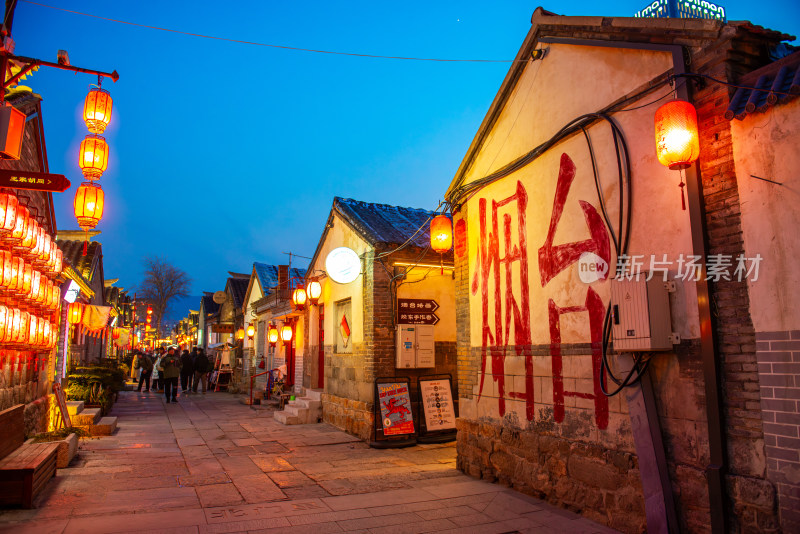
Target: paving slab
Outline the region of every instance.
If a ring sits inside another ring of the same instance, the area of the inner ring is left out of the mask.
[[[614,533],[611,529],[512,490],[468,477],[456,469],[455,443],[418,445],[404,449],[376,449],[325,423],[287,427],[274,421],[274,408],[251,410],[232,394],[181,395],[179,404],[164,404],[162,395],[123,391],[110,415],[117,418],[118,428],[113,436],[81,440],[78,459],[68,468],[61,469],[30,510],[0,510],[0,533],[114,533],[147,532],[172,534],[226,532],[266,532],[323,534],[329,532],[414,534],[424,532],[529,533]]]

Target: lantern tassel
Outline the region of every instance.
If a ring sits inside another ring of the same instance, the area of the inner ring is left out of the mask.
[[[683,178],[683,173],[680,169],[680,173],[681,181],[679,185],[681,189],[681,196],[682,210],[684,211],[686,210],[686,206],[684,192],[684,188],[686,184],[684,183]]]
[[[440,254],[440,275],[444,276],[443,275],[443,254]]]
[[[88,242],[89,238],[88,234],[88,230],[86,230],[85,233],[85,239],[83,249],[82,256],[87,256],[88,250]]]

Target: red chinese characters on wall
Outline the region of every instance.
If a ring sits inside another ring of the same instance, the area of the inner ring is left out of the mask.
[[[482,325],[482,354],[479,391],[483,391],[487,368],[487,356],[491,363],[490,373],[498,388],[498,410],[501,417],[505,414],[506,398],[525,399],[526,416],[529,421],[534,419],[534,397],[532,356],[529,349],[532,343],[529,310],[528,261],[526,221],[527,192],[518,180],[515,194],[501,200],[492,200],[491,227],[487,230],[487,199],[481,198],[478,205],[479,225],[478,250],[471,290],[473,294],[481,293]],[[565,396],[594,399],[596,425],[602,429],[608,426],[608,401],[600,389],[602,325],[606,308],[596,291],[588,286],[584,303],[557,303],[552,298],[548,298],[548,309],[552,370],[554,418],[556,422],[563,422]],[[587,240],[555,245],[554,241],[576,173],[576,166],[567,154],[562,154],[549,228],[544,244],[537,252],[541,286],[545,288],[557,275],[577,262],[584,253],[591,252],[610,264],[610,243],[607,230],[597,210],[589,202],[578,200],[590,235]],[[592,393],[569,391],[564,388],[560,317],[569,313],[586,313],[589,319],[594,389]],[[514,333],[513,346],[516,355],[524,354],[525,368],[524,391],[506,391],[505,359],[512,329]],[[516,204],[517,234],[512,237],[512,216],[504,213],[501,239],[498,215],[499,208]],[[513,293],[515,275],[518,279],[519,295]],[[501,294],[501,276],[504,276],[505,294]],[[491,321],[489,315],[490,306],[494,313]],[[503,257],[499,256],[502,238]],[[490,280],[493,290],[490,295]]]

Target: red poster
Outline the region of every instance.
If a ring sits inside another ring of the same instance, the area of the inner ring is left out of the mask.
[[[381,418],[384,435],[403,435],[412,434],[415,432],[408,387],[408,383],[402,382],[397,383],[377,383],[381,414]]]

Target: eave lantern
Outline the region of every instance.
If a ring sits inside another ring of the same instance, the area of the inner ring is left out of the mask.
[[[99,185],[96,185],[91,182],[85,182],[79,186],[74,199],[74,213],[80,227],[87,233],[87,237],[85,241],[83,255],[86,255],[88,246],[88,231],[94,228],[102,218],[104,210],[104,193]]]
[[[308,298],[312,305],[316,305],[321,295],[322,290],[320,282],[316,279],[311,279],[308,284],[306,289],[306,293]]]
[[[305,288],[301,287],[297,287],[293,292],[292,297],[292,301],[294,305],[298,310],[302,310],[304,308],[307,298],[307,294]]]
[[[287,343],[291,341],[292,339],[293,333],[292,326],[287,324],[282,327],[281,332],[281,338],[283,342]]]
[[[238,340],[242,340],[244,339],[244,335],[245,333],[243,328],[239,328],[236,333],[236,339]]]
[[[76,324],[80,322],[82,318],[83,312],[83,308],[81,303],[75,302],[69,304],[67,312],[67,316],[68,322],[72,324]]]
[[[270,324],[268,331],[268,340],[270,344],[274,346],[278,341],[279,337],[279,333],[277,328],[274,324]]]
[[[247,337],[252,340],[255,334],[255,329],[253,325],[251,324],[249,325],[248,326],[246,331]]]
[[[113,101],[109,92],[98,87],[89,91],[85,99],[84,112],[84,120],[89,131],[96,134],[102,134],[108,125],[111,117]]]
[[[105,140],[102,136],[94,135],[88,135],[81,143],[79,157],[79,165],[85,177],[89,180],[95,180],[99,179],[107,168],[108,164],[108,146]]]
[[[700,153],[697,114],[693,105],[689,102],[681,100],[673,100],[660,107],[655,114],[655,141],[657,158],[661,164],[672,170],[682,170],[690,167],[698,158]],[[686,209],[683,191],[685,185],[681,171],[681,183],[680,181],[682,208]]]
[[[433,218],[430,225],[430,230],[431,248],[438,253],[442,254],[450,250],[452,246],[452,226],[450,218],[447,215],[441,214]]]

